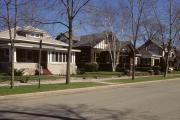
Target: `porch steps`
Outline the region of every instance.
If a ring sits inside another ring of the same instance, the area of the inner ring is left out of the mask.
[[[47,69],[42,69],[42,74],[45,75],[52,75],[52,73]]]

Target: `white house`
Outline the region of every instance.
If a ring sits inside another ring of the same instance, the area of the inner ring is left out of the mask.
[[[38,65],[39,49],[40,40],[42,40],[42,63],[41,61],[42,72],[45,74],[64,74],[66,73],[67,51],[68,44],[65,43],[54,39],[46,32],[40,29],[39,29],[29,26],[25,27],[17,27],[16,39],[14,41],[15,50],[14,53],[14,61],[15,69],[23,69],[26,75],[34,75],[36,70],[38,69]],[[11,46],[9,38],[9,30],[5,30],[0,32],[0,70],[4,72],[7,71],[10,66],[10,46]],[[71,64],[71,73],[75,74],[76,72],[75,56],[75,52],[79,52],[79,50],[72,49]]]

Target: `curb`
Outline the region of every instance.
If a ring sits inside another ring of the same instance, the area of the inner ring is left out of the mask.
[[[0,100],[16,99],[21,98],[27,97],[31,97],[42,96],[52,94],[59,94],[63,95],[76,93],[80,93],[96,90],[106,89],[111,88],[115,88],[130,86],[136,85],[147,84],[151,83],[166,82],[179,80],[179,78],[174,78],[176,79],[170,79],[162,80],[152,81],[140,82],[130,83],[126,83],[120,84],[122,83],[109,84],[102,86],[89,87],[83,88],[66,89],[62,90],[46,91],[42,92],[28,93],[20,94],[8,95],[0,96]]]

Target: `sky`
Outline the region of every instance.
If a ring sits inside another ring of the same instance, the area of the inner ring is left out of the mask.
[[[93,27],[87,24],[81,24],[78,22],[83,21],[84,17],[85,19],[86,14],[83,14],[83,16],[79,15],[79,17],[78,15],[74,23],[74,32],[78,35],[83,35],[93,33],[98,31]],[[66,27],[65,27],[61,25],[58,24],[54,25],[44,25],[43,28],[47,30],[47,31],[51,33],[51,35],[55,36],[61,32],[65,32],[67,30]],[[115,7],[119,7],[120,3],[119,1],[121,0],[91,0],[89,4],[87,5],[91,4],[90,5],[92,4],[97,6],[100,7],[105,4],[107,4],[111,6],[117,8]],[[168,0],[158,0],[158,9],[161,10],[166,7],[167,7],[167,3],[165,2]],[[51,14],[51,12],[45,11],[44,10],[44,15],[50,16],[52,16],[48,14]],[[159,12],[159,16],[160,15],[164,16],[161,13],[163,12]],[[180,0],[176,0],[178,1],[180,1]],[[180,2],[178,2],[178,3],[179,4]]]
[[[64,8],[61,6],[56,6],[56,4],[54,5],[53,2],[55,0],[41,0],[44,2],[42,3],[39,2],[37,5],[35,1],[32,6],[26,6],[28,12],[34,12],[34,16],[38,18],[38,17],[41,18],[42,16],[42,20],[49,19],[64,21],[66,21],[66,17],[62,15],[63,16],[57,16],[54,11],[58,10],[63,13]],[[93,19],[89,19],[88,17],[89,17],[88,13],[83,10],[78,14],[75,19],[73,29],[74,27],[74,33],[78,36],[89,34],[97,32],[102,32],[102,30],[97,27],[96,27],[89,25],[89,23],[90,23],[93,22]],[[114,8],[118,8],[122,5],[121,2],[124,1],[126,4],[127,0],[94,0],[90,0],[89,4],[87,4],[88,8],[90,6],[95,6],[99,8],[102,8],[102,6],[106,5],[110,6]],[[64,26],[60,24],[54,24],[56,25],[48,24],[50,25],[44,24],[39,26],[37,26],[45,30],[49,33],[54,37],[56,37],[59,33],[68,31],[66,30],[68,29]],[[159,11],[158,15],[164,17],[166,16],[164,10],[167,6],[167,0],[158,0],[158,2],[157,7]],[[180,6],[180,0],[175,0],[176,2],[176,6]],[[53,7],[49,8],[48,9],[48,5],[54,6]],[[100,18],[100,16],[96,16],[96,18]],[[19,0],[22,1],[29,1],[27,0]],[[41,7],[46,8],[44,9],[40,9]],[[88,25],[86,22],[86,20],[88,20]],[[1,3],[3,1],[1,0],[0,0]],[[119,12],[121,12],[120,9]],[[84,1],[86,0],[81,0]],[[2,12],[1,10],[0,13]],[[36,1],[38,0],[34,0]],[[32,7],[33,6],[35,7]],[[136,12],[136,9],[135,10]],[[24,15],[25,17],[25,14]]]

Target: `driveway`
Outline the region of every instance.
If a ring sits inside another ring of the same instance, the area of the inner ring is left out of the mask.
[[[13,99],[3,100],[0,101],[0,120],[62,120],[180,120],[180,78],[179,80],[167,81],[154,83],[150,83],[131,85],[122,86],[113,88],[107,88],[89,91],[84,92],[61,94],[56,93],[47,95]]]

